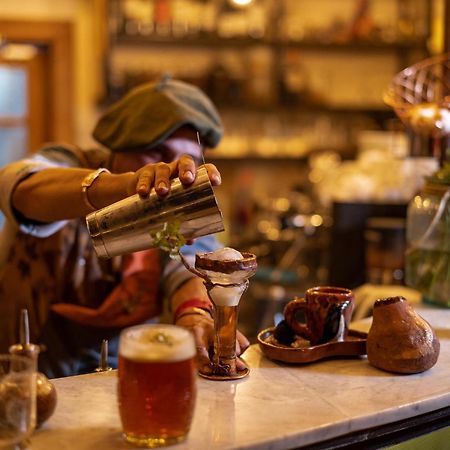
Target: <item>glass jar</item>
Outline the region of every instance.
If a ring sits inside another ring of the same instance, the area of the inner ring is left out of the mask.
[[[405,283],[421,292],[424,302],[445,307],[450,307],[450,164],[447,164],[429,179],[421,193],[412,199],[408,207],[407,220],[407,243],[405,275]]]

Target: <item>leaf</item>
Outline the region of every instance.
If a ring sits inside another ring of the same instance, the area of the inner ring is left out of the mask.
[[[159,248],[164,251],[168,252],[170,257],[173,259],[178,259],[180,255],[178,255],[180,248],[186,244],[186,240],[180,231],[180,221],[176,220],[171,222],[170,223],[166,222],[161,230],[154,233],[150,233],[153,240],[154,246]]]

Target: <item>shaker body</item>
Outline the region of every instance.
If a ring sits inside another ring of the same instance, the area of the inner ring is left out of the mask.
[[[224,230],[222,213],[219,208],[205,167],[200,167],[197,172],[196,179],[192,185],[184,187],[179,178],[172,180],[170,193],[165,197],[159,197],[153,188],[148,197],[143,198],[136,194],[92,213],[87,216],[86,221],[96,252],[99,257],[106,258],[156,247],[155,235],[164,230],[166,225],[175,223],[179,224],[179,231],[185,239],[192,239]]]

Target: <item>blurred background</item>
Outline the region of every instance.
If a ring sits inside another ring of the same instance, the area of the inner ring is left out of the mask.
[[[426,176],[440,165],[423,136],[419,139],[398,120],[393,110],[383,102],[383,95],[395,74],[414,63],[449,50],[449,2],[445,0],[62,0],[22,0],[18,2],[0,0],[0,164],[23,157],[47,141],[62,141],[84,146],[96,146],[90,134],[101,111],[136,85],[168,74],[200,86],[216,103],[225,123],[225,136],[219,148],[205,153],[206,161],[215,163],[223,174],[223,185],[215,191],[225,218],[226,230],[219,238],[226,245],[258,254],[259,268],[241,305],[241,328],[250,336],[278,319],[286,302],[315,284],[331,284],[354,288],[368,283],[404,285],[405,218],[408,203],[420,189]]]

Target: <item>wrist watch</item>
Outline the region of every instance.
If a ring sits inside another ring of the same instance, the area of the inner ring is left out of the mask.
[[[89,200],[87,192],[89,188],[99,176],[102,172],[111,173],[108,169],[104,168],[100,168],[88,174],[83,180],[82,179],[81,185],[83,197],[84,200],[86,205],[93,211],[99,209],[95,207]]]

